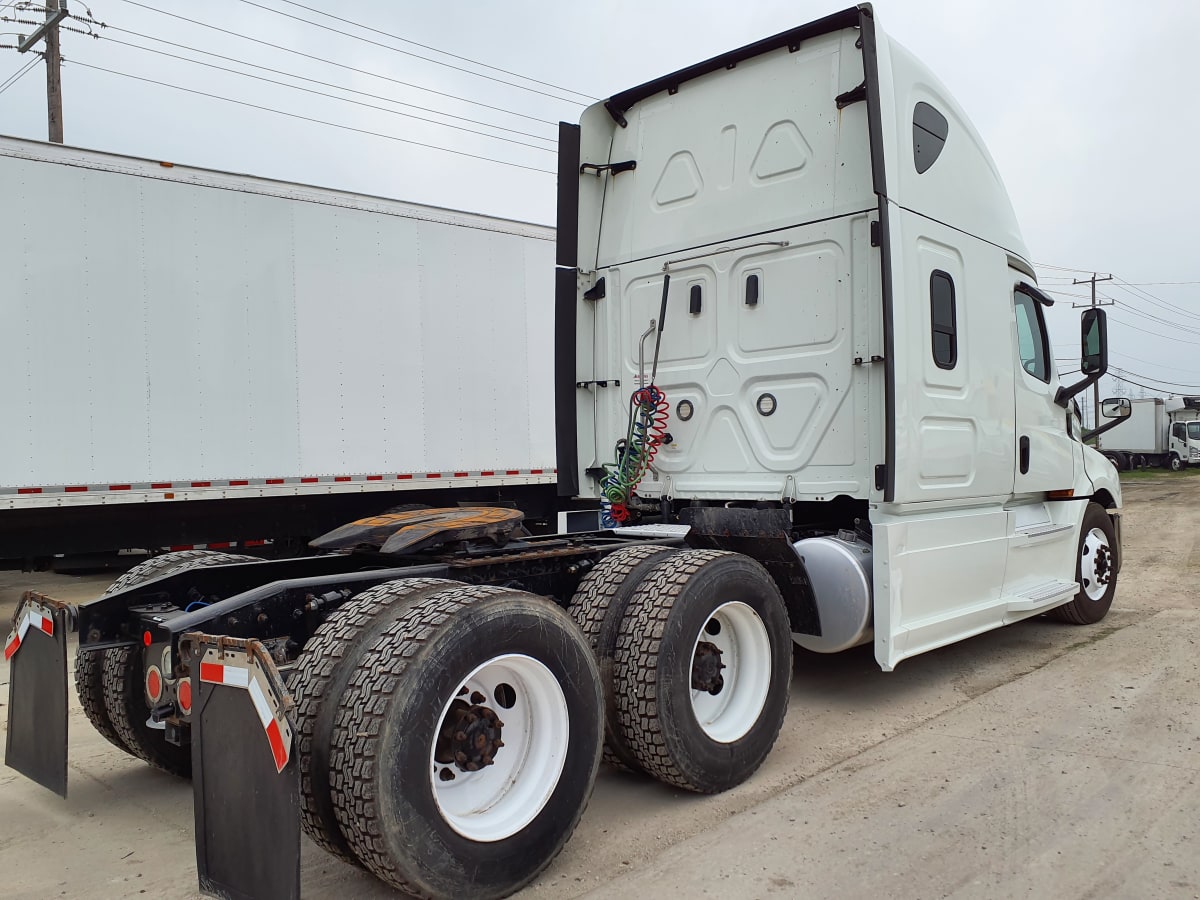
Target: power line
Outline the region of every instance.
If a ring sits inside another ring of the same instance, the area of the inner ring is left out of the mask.
[[[1127,322],[1123,322],[1113,319],[1120,325],[1125,328],[1129,328],[1154,337],[1179,343],[1182,343],[1194,346],[1200,346],[1200,342],[1187,340],[1157,333],[1150,331]]]
[[[109,29],[166,45],[260,70],[358,95],[380,100],[396,105],[523,136],[550,141],[554,139],[435,109],[401,101],[382,95],[376,94],[254,63],[238,58],[224,55],[111,25],[100,24]],[[150,52],[164,52],[126,42],[104,35],[97,35],[99,38]],[[524,117],[546,125],[554,125],[551,121]],[[200,62],[195,60],[187,60],[191,62]],[[514,115],[522,115],[517,113],[508,113]]]
[[[428,50],[487,69],[516,77],[538,84],[583,97],[592,102],[599,99],[588,94],[508,70],[487,64],[473,58],[462,56],[348,19],[290,0],[278,0],[288,5],[299,8],[385,37]],[[287,15],[277,10],[269,10],[280,14]],[[309,22],[319,27],[328,28],[325,26]],[[256,2],[249,5],[260,6]]]
[[[230,36],[312,60],[428,93],[545,124],[556,125],[554,121],[542,119],[512,110],[433,89],[339,62],[229,30],[201,21],[189,18],[129,0],[122,1],[135,6]],[[90,23],[120,31],[127,31],[114,26],[107,26],[102,22],[93,21]]]
[[[1182,324],[1158,317],[1146,312],[1140,310],[1122,301],[1113,300],[1114,304],[1136,315],[1146,319],[1178,329],[1187,333],[1200,335],[1200,329],[1195,326]]]
[[[0,94],[4,93],[6,90],[14,85],[26,74],[34,68],[41,59],[40,54],[30,60],[11,76],[0,85]]]
[[[420,147],[435,150],[478,160],[551,175],[557,174],[554,170],[544,169],[519,163],[502,160],[391,135],[315,118],[189,88],[77,61],[71,60],[71,64],[181,91],[192,94],[313,123]]]
[[[1119,356],[1137,362],[1175,371],[1194,372],[1196,368],[1184,368],[1168,366],[1162,364],[1156,361],[1151,361],[1142,359],[1123,352],[1118,352],[1110,350],[1110,354]]]
[[[492,76],[388,45],[363,36],[348,32],[254,2],[254,0],[239,0],[247,5],[350,38],[384,49],[479,78],[560,101],[580,105],[587,105],[576,101],[524,85]]]
[[[226,67],[131,43],[103,35],[103,39],[117,44],[183,61],[275,85],[320,96],[395,115],[492,139],[527,147],[544,152],[555,153],[554,148],[541,146],[535,144],[435,120],[364,102],[276,80]],[[528,133],[526,136],[543,141],[552,140]]]
[[[1116,286],[1121,287],[1127,291],[1140,299],[1145,299],[1171,311],[1192,316],[1196,316],[1196,314],[1190,311],[1174,305],[1160,298],[1153,294],[1120,279],[1116,279]]]
[[[1168,382],[1138,373],[1116,368],[1109,369],[1109,374],[1119,378],[1125,381],[1129,381],[1140,386],[1156,390],[1163,390],[1161,386],[1153,387],[1141,383],[1127,376],[1132,375],[1147,381],[1156,382],[1160,385],[1168,387],[1181,388],[1192,391],[1200,391],[1200,385],[1190,384],[1184,384]]]

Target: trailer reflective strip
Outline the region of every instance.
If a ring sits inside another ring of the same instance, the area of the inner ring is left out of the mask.
[[[235,687],[246,688],[249,682],[249,669],[233,666],[207,663],[201,663],[201,682],[220,684]]]
[[[30,627],[36,627],[47,635],[53,636],[53,618],[49,615],[48,611],[37,605],[31,604],[24,612],[14,629],[6,640],[4,651],[4,657],[7,662],[20,648]]]
[[[289,748],[277,721],[270,701],[259,680],[260,676],[247,667],[200,662],[200,676],[202,682],[246,689],[268,740],[277,771],[281,772],[289,760]]]
[[[485,479],[511,477],[538,478],[556,472],[555,469],[535,468],[533,469],[482,470],[403,473],[275,477],[269,478],[234,478],[227,480],[204,480],[173,482],[152,482],[80,485],[62,485],[11,487],[0,487],[0,501],[9,498],[31,500],[35,497],[52,501],[64,494],[86,494],[90,495],[131,494],[166,491],[216,491],[279,487],[293,488],[316,485],[360,485],[391,480],[410,481],[458,479]],[[172,493],[165,496],[146,499],[176,499]]]

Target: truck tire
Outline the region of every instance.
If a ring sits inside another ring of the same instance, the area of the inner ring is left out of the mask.
[[[191,747],[172,744],[166,741],[164,731],[150,727],[147,722],[151,711],[144,697],[141,647],[124,646],[104,651],[103,672],[103,689],[105,705],[109,720],[130,753],[157,768],[179,777],[189,777],[191,773]]]
[[[1118,454],[1108,451],[1104,451],[1103,454],[1105,457],[1113,466],[1118,472],[1121,470],[1121,460]]]
[[[85,715],[96,730],[112,744],[126,753],[134,753],[114,727],[106,707],[104,692],[104,665],[108,650],[82,652],[77,648],[74,665],[76,691]],[[108,596],[146,581],[165,575],[186,564],[204,559],[199,565],[211,565],[229,562],[254,561],[254,557],[204,550],[171,552],[150,558],[136,565],[115,580],[100,596]]]
[[[301,783],[300,808],[302,826],[314,842],[341,859],[356,865],[362,865],[351,849],[336,820],[329,785],[330,737],[338,704],[356,667],[360,649],[368,644],[404,610],[423,597],[458,583],[446,579],[412,578],[384,583],[358,594],[332,613],[306,644],[298,660],[296,676],[288,685],[296,704],[297,742]]]
[[[629,600],[649,572],[662,560],[678,551],[671,548],[653,545],[642,545],[620,549],[605,557],[584,577],[567,608],[588,641],[597,660],[604,697],[605,725],[604,761],[618,768],[633,771],[642,771],[638,761],[626,744],[620,728],[617,703],[612,680],[613,654]]]
[[[614,653],[614,685],[623,736],[644,770],[668,784],[702,793],[718,793],[737,785],[754,773],[772,748],[786,714],[791,672],[791,635],[787,610],[777,585],[762,565],[744,555],[714,550],[681,551],[658,564],[631,598]]]
[[[397,888],[425,897],[503,897],[523,887],[549,864],[573,831],[589,799],[600,759],[603,730],[599,676],[591,650],[566,611],[535,595],[497,587],[463,586],[431,594],[408,608],[369,645],[362,649],[335,720],[332,738],[331,793],[338,821],[355,854],[378,877]]]
[[[1182,471],[1185,466],[1185,464],[1177,453],[1171,452],[1168,465],[1171,471],[1176,472]]]
[[[1107,615],[1115,595],[1117,576],[1115,569],[1116,539],[1115,530],[1108,514],[1098,503],[1088,503],[1083,520],[1077,555],[1076,579],[1081,588],[1070,602],[1051,611],[1051,617],[1070,624],[1082,625],[1098,623]]]

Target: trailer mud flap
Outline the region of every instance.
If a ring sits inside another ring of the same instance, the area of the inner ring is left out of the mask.
[[[65,798],[67,793],[67,704],[66,635],[74,620],[68,608],[34,592],[27,592],[22,598],[13,619],[13,627],[4,644],[4,656],[9,665],[8,721],[5,754],[6,765]]]
[[[191,688],[195,700],[192,717],[193,779],[197,865],[201,892],[230,900],[260,900],[264,898],[300,898],[300,841],[298,756],[293,751],[294,728],[289,716],[292,703],[268,654],[258,641],[189,634],[184,636],[180,649],[191,667]]]

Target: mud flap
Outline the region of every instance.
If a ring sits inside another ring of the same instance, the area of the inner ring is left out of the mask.
[[[67,703],[66,636],[73,619],[66,607],[56,604],[39,594],[29,592],[24,595],[13,618],[13,628],[4,644],[4,655],[9,664],[8,722],[5,755],[6,765],[65,798],[67,794]]]
[[[300,898],[300,839],[298,754],[292,752],[294,728],[288,716],[293,704],[270,657],[257,641],[188,634],[181,648],[191,667],[191,686],[195,701],[192,714],[193,779],[197,865],[201,892],[230,900],[247,900]]]

